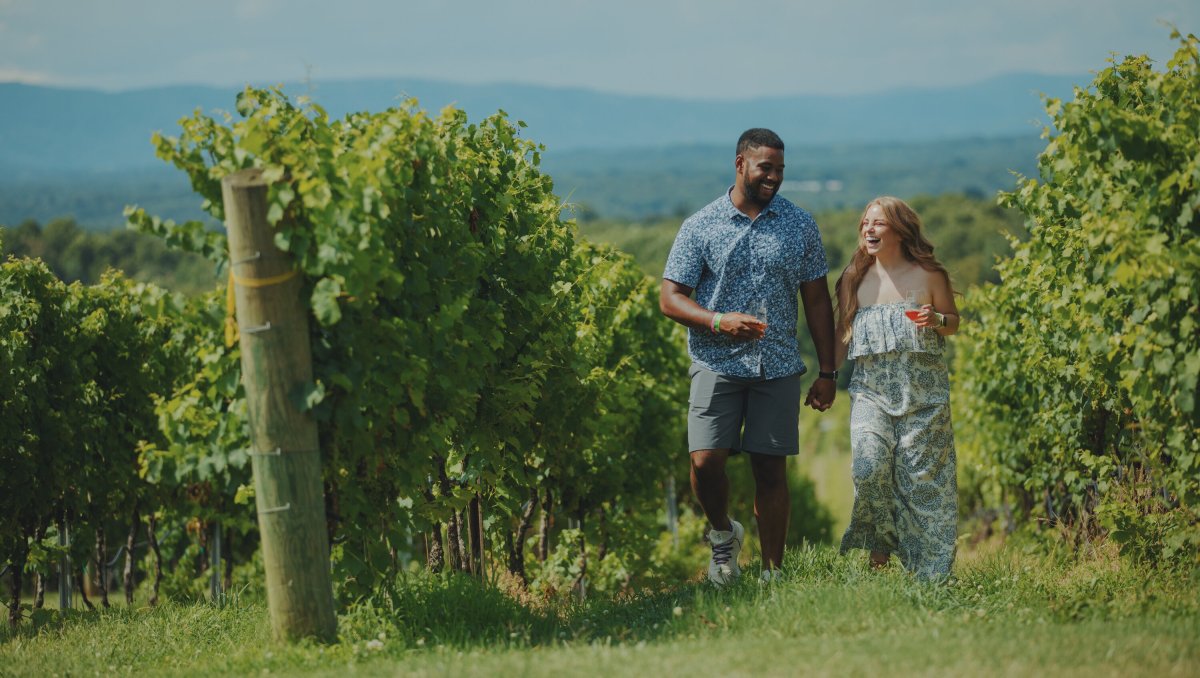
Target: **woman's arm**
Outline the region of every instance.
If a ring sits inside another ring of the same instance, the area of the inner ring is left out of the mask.
[[[928,314],[926,326],[933,327],[937,333],[943,336],[949,336],[957,333],[961,319],[955,302],[953,293],[948,276],[940,271],[930,271],[928,275],[928,284],[931,291],[933,303],[932,309],[945,317],[945,325],[940,327],[937,316],[932,313]]]

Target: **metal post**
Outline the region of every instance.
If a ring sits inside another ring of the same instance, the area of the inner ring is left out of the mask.
[[[59,526],[58,539],[58,545],[67,548],[67,552],[59,559],[59,575],[58,582],[59,610],[69,610],[72,606],[72,599],[71,562],[69,554],[70,542],[67,523],[65,518]]]
[[[669,474],[666,483],[666,512],[668,527],[672,537],[672,548],[677,549],[679,544],[678,523],[678,509],[674,476]]]
[[[221,551],[222,547],[221,542],[221,526],[219,522],[214,520],[212,526],[212,534],[210,540],[210,596],[212,601],[219,604],[222,602],[221,573],[221,559],[222,555]]]

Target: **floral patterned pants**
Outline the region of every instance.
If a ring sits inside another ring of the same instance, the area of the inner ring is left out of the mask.
[[[852,405],[850,426],[855,494],[851,520],[841,544],[841,551],[858,548],[897,555],[907,569],[926,579],[947,577],[954,558],[957,529],[956,459],[948,396],[950,382],[941,355],[909,352],[891,352],[857,357],[850,389]]]

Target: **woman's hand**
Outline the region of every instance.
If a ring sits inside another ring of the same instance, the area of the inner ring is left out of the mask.
[[[942,326],[942,319],[931,304],[927,304],[920,307],[919,313],[913,321],[918,327],[925,328],[937,328]]]

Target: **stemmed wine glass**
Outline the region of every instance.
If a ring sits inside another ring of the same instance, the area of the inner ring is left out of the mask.
[[[931,304],[931,298],[927,290],[921,289],[910,289],[907,294],[904,314],[914,323],[913,330],[913,337],[915,341],[919,336],[919,332],[924,329],[915,325],[920,314],[923,306]]]

